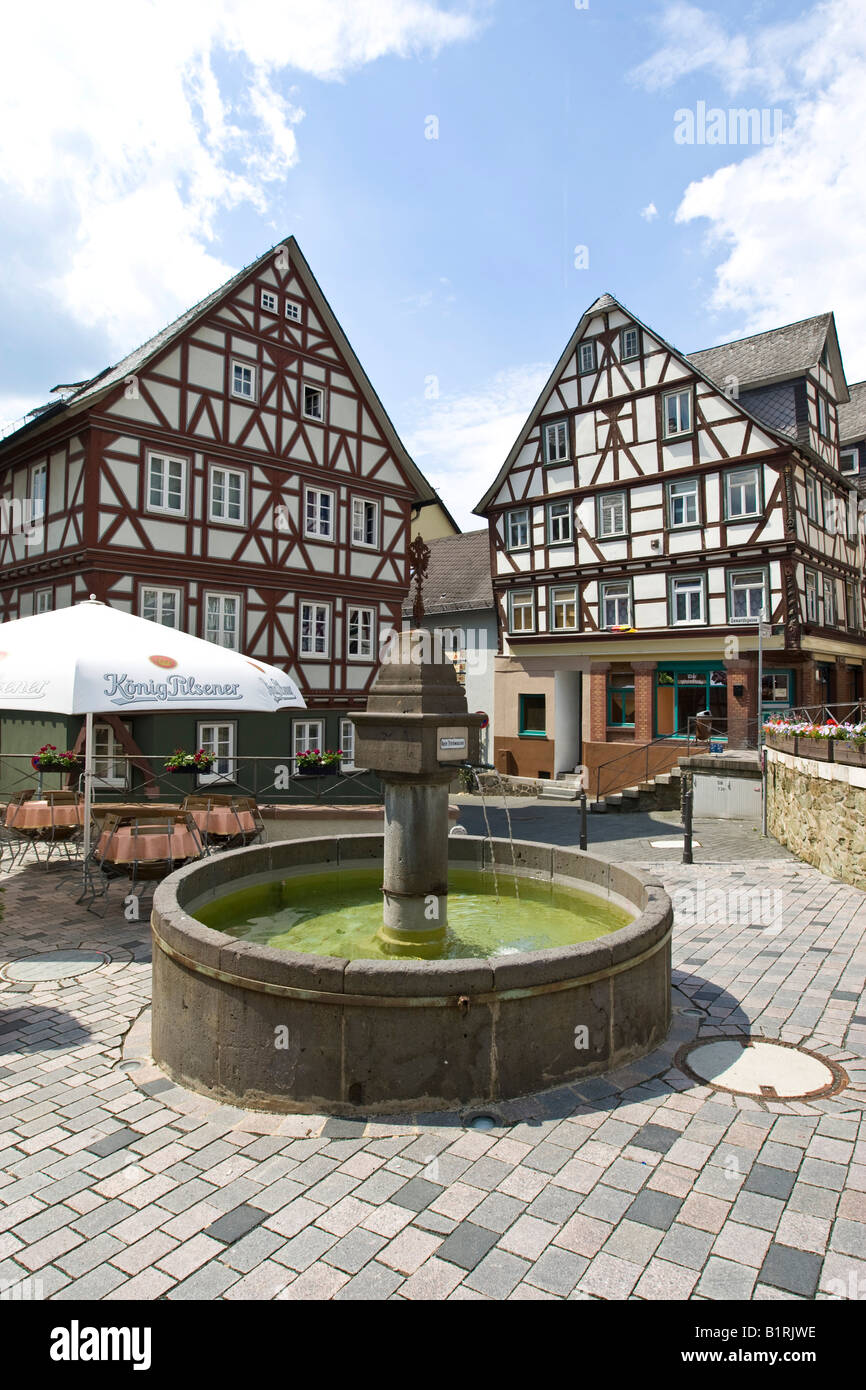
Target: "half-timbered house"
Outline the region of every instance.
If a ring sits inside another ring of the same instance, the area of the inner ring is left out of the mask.
[[[219,711],[190,725],[104,719],[96,735],[105,781],[118,784],[121,753],[206,745],[219,751],[223,772],[242,754],[279,752],[287,759],[308,747],[343,747],[346,765],[352,765],[352,712],[364,707],[383,631],[399,624],[407,582],[407,548],[413,530],[454,527],[436,495],[409,456],[293,237],[258,259],[122,361],[87,381],[56,388],[53,398],[0,443],[0,616],[6,620],[72,604],[92,594],[109,604],[258,657],[289,671],[305,695],[308,711],[284,720],[276,749],[271,724],[265,741],[261,719],[235,720]],[[32,749],[39,732],[24,719],[19,738],[8,720],[3,752]]]
[[[850,402],[832,313],[686,357],[607,293],[584,314],[491,488],[475,510],[488,519],[502,643],[497,666],[497,767],[527,775],[550,776],[602,757],[600,746],[615,740],[643,746],[658,737],[685,734],[701,711],[711,711],[715,729],[737,746],[755,742],[758,714],[757,665],[758,621],[766,612],[762,709],[840,702],[861,694],[866,645],[863,633],[856,491],[840,468],[838,411]]]

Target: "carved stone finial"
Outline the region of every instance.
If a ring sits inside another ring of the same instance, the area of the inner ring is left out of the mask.
[[[416,628],[420,627],[424,614],[423,591],[423,583],[427,573],[431,551],[419,534],[409,547],[410,567],[410,579],[415,585],[415,596],[413,606],[413,623]]]

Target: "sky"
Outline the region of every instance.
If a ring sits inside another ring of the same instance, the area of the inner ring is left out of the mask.
[[[114,362],[272,245],[294,234],[405,444],[464,530],[484,524],[471,511],[490,484],[585,308],[607,290],[684,353],[834,309],[848,381],[866,379],[866,3],[862,0],[732,0],[704,5],[672,0],[146,0],[125,6],[90,0],[77,7],[44,0],[5,11],[0,95],[0,423],[17,420],[57,384],[89,377]],[[745,131],[728,111],[762,111],[763,129]]]

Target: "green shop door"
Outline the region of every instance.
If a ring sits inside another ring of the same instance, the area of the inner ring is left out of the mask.
[[[685,738],[694,727],[696,715],[709,709],[712,716],[723,728],[727,713],[727,677],[724,668],[709,662],[667,663],[657,671],[655,720],[657,736],[671,735]]]

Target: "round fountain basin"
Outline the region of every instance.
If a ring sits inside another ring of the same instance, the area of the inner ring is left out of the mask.
[[[381,920],[382,836],[346,836],[333,839],[279,842],[214,857],[174,873],[157,888],[153,908],[154,956],[153,1056],[174,1080],[217,1098],[253,1108],[349,1114],[415,1113],[513,1098],[621,1065],[653,1050],[665,1038],[670,1022],[670,902],[660,885],[646,875],[554,846],[515,842],[516,895],[510,843],[463,836],[449,840],[451,958],[427,960],[372,955],[376,927]],[[459,923],[462,895],[470,897],[468,928]],[[498,878],[499,905],[493,891],[493,868]],[[536,946],[551,929],[556,940]]]

